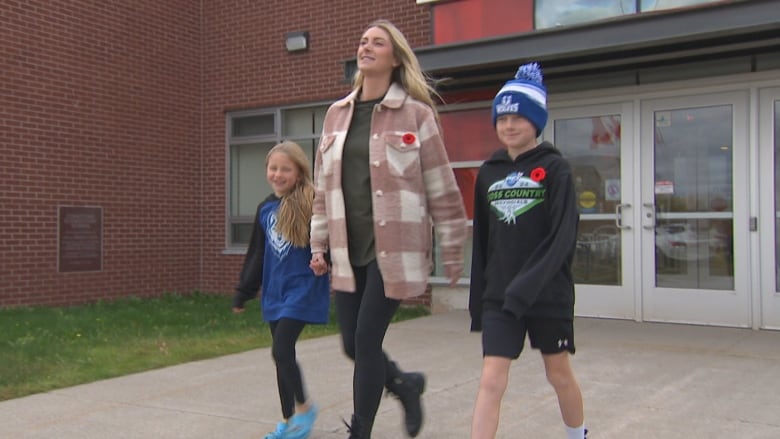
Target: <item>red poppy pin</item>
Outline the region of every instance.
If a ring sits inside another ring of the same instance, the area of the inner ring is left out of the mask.
[[[402,137],[402,142],[407,145],[410,145],[414,143],[416,139],[415,135],[411,133],[405,133]]]
[[[546,176],[546,171],[541,167],[537,167],[531,171],[530,176],[531,180],[538,183],[539,182],[543,180]]]

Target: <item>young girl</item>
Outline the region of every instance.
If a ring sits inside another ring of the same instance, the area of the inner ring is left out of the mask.
[[[539,66],[534,63],[521,66],[515,78],[504,85],[493,100],[493,122],[498,138],[504,147],[483,163],[479,171],[475,188],[470,308],[473,331],[482,330],[483,365],[472,423],[471,439],[493,439],[497,432],[501,400],[506,389],[511,362],[520,356],[527,333],[532,348],[541,352],[548,380],[556,392],[568,439],[583,439],[585,435],[582,395],[570,364],[570,355],[575,353],[573,324],[574,310],[574,284],[571,267],[575,247],[578,218],[571,167],[554,146],[548,142],[536,143],[547,122],[546,93]]]
[[[284,421],[279,423],[275,431],[266,435],[264,439],[303,439],[309,436],[317,414],[317,407],[307,398],[301,372],[296,359],[295,344],[306,323],[328,323],[329,287],[327,276],[314,276],[309,267],[311,252],[309,241],[309,228],[314,194],[308,160],[302,149],[296,143],[285,141],[273,147],[266,157],[267,180],[274,191],[258,206],[251,239],[233,301],[233,312],[243,312],[245,302],[255,297],[262,286],[261,303],[263,318],[269,323],[273,340],[272,355],[276,365],[278,389]]]
[[[332,260],[331,274],[344,351],[354,361],[353,394],[354,412],[350,427],[350,438],[369,439],[384,387],[399,399],[404,409],[406,433],[414,438],[420,431],[423,420],[421,397],[425,387],[425,377],[420,373],[402,372],[383,350],[382,345],[389,323],[402,300],[423,294],[427,288],[432,250],[431,222],[435,225],[446,275],[453,285],[460,276],[463,266],[462,247],[467,237],[465,208],[441,137],[431,90],[407,41],[401,32],[389,22],[381,20],[371,24],[361,37],[357,51],[357,72],[352,93],[332,105],[327,112],[315,163],[316,189],[312,220],[312,270],[321,275],[329,270],[323,256],[329,249]]]

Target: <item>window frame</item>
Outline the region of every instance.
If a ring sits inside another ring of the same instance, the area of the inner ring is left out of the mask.
[[[224,244],[224,253],[230,254],[232,253],[241,254],[245,253],[249,243],[236,242],[234,238],[235,232],[235,226],[242,224],[251,224],[254,219],[254,215],[233,215],[233,170],[232,156],[233,148],[237,146],[256,144],[277,144],[286,139],[296,141],[311,140],[313,145],[311,150],[312,162],[310,166],[314,167],[313,159],[317,145],[321,136],[321,131],[304,134],[292,134],[293,138],[289,138],[284,133],[285,128],[284,123],[285,112],[294,110],[309,109],[312,116],[316,118],[318,110],[322,112],[322,119],[331,102],[327,101],[284,106],[231,111],[225,113],[225,163]],[[240,136],[233,136],[234,121],[260,115],[274,115],[273,132]]]

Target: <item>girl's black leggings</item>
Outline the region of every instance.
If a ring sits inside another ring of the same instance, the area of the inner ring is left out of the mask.
[[[305,325],[303,321],[285,318],[269,323],[272,336],[272,355],[276,365],[277,381],[283,417],[287,419],[293,416],[296,400],[300,405],[306,401],[303,380],[296,358],[295,345]]]
[[[385,385],[401,374],[395,363],[390,361],[382,348],[384,338],[392,317],[400,305],[400,301],[385,297],[382,276],[375,260],[363,267],[352,267],[356,278],[356,292],[335,291],[335,301],[345,355],[354,360],[353,391],[354,414],[366,420],[374,421]]]

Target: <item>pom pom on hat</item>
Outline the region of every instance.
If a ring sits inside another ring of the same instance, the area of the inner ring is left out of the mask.
[[[492,114],[492,119],[494,127],[498,117],[507,114],[516,114],[529,120],[536,128],[537,138],[546,125],[548,116],[546,105],[546,89],[543,83],[543,77],[540,65],[536,62],[520,65],[514,79],[506,82],[497,94],[493,101]]]

